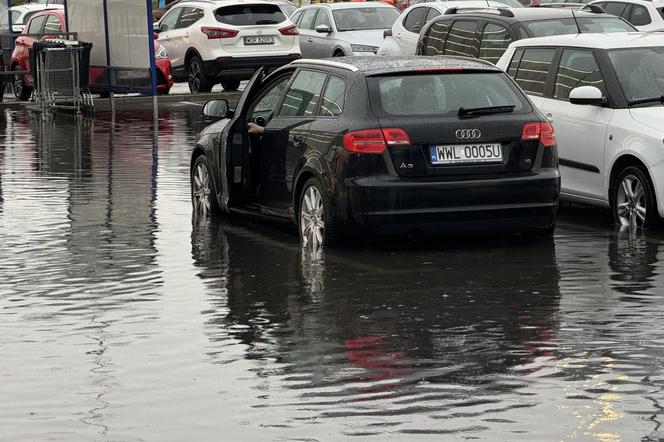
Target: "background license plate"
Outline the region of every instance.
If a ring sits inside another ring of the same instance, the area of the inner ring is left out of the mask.
[[[502,153],[501,144],[497,143],[490,144],[454,145],[436,145],[430,147],[430,157],[433,164],[477,163],[486,162],[498,162],[502,161]]]
[[[244,44],[247,45],[257,45],[270,44],[274,44],[274,36],[246,36],[248,37],[244,37]]]

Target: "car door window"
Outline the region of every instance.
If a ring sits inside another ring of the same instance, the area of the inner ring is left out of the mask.
[[[177,22],[181,12],[182,12],[183,8],[175,8],[163,17],[160,22],[159,29],[160,32],[164,32],[169,31],[175,29]]]
[[[315,20],[316,13],[318,12],[318,9],[311,9],[304,11],[299,27],[301,29],[313,29],[313,25]]]
[[[302,11],[296,11],[291,17],[291,21],[296,24],[297,24],[302,14]]]
[[[512,40],[512,36],[508,29],[503,26],[498,24],[488,23],[484,28],[480,45],[479,58],[495,64],[507,49]]]
[[[629,22],[636,26],[644,26],[650,24],[652,21],[650,17],[649,13],[646,7],[637,4],[633,4],[632,7]]]
[[[58,17],[54,15],[48,15],[44,27],[44,33],[47,34],[59,33],[62,31],[60,21]]]
[[[327,74],[315,71],[305,70],[301,70],[297,75],[290,87],[285,97],[279,112],[279,116],[292,117],[313,116],[315,112]]]
[[[446,20],[433,23],[426,32],[424,43],[424,55],[432,56],[444,54],[445,43],[449,29],[450,22]]]
[[[441,12],[434,8],[429,8],[429,11],[427,15],[426,22],[428,22],[434,18],[438,16],[442,15]]]
[[[46,19],[46,16],[40,16],[31,20],[29,25],[28,32],[30,34],[38,34],[42,33],[42,31],[43,25]]]
[[[290,79],[291,75],[287,75],[278,79],[266,88],[264,92],[260,94],[257,100],[248,113],[249,120],[252,120],[257,117],[262,117],[267,121],[269,121],[273,115]]]
[[[403,22],[403,27],[409,32],[415,33],[419,33],[426,21],[426,17],[430,8],[426,7],[417,7],[409,12],[405,18]]]
[[[179,21],[177,25],[177,29],[183,28],[187,28],[195,23],[201,19],[204,15],[203,10],[196,8],[185,7],[187,8],[183,8],[182,12],[179,18]]]
[[[593,86],[598,88],[604,94],[604,84],[599,67],[592,52],[588,50],[572,49],[565,49],[562,55],[556,77],[554,92],[554,97],[563,100],[568,100],[570,92],[574,88],[582,86]]]
[[[477,58],[478,54],[476,52],[476,35],[477,21],[459,20],[454,22],[449,32],[445,46],[444,55],[456,55]]]
[[[341,78],[334,76],[330,76],[323,95],[321,104],[318,115],[326,117],[337,117],[342,114],[345,102],[345,92],[346,88],[345,81]]]
[[[549,48],[545,49],[537,48],[525,49],[516,72],[515,80],[527,94],[543,97],[546,85],[548,73],[552,66],[552,61],[557,49]]]
[[[323,10],[321,10],[317,15],[315,20],[314,23],[314,30],[317,26],[322,25],[327,25],[330,29],[332,28],[330,18],[327,12]]]

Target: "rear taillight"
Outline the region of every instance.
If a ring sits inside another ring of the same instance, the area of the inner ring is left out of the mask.
[[[291,36],[299,35],[298,27],[294,24],[289,26],[279,29],[279,31],[282,35]]]
[[[202,27],[200,31],[206,34],[208,39],[216,39],[231,38],[236,36],[240,31],[230,29],[213,27]]]
[[[343,139],[343,144],[345,149],[350,152],[360,153],[379,154],[383,153],[388,146],[407,146],[412,144],[408,135],[403,129],[397,128],[386,128],[384,129],[372,129],[355,131],[344,134]]]
[[[389,37],[393,36],[392,31],[391,29],[385,29],[383,33],[383,38]]]
[[[555,146],[557,142],[553,128],[551,124],[547,122],[533,122],[531,123],[526,123],[522,130],[521,140],[526,141],[539,140],[541,144],[547,147]]]

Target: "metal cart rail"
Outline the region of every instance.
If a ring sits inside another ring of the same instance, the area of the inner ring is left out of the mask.
[[[65,109],[74,111],[78,113],[91,113],[94,108],[91,94],[82,86],[81,71],[81,60],[87,61],[84,56],[86,47],[76,42],[62,40],[58,41],[51,41],[35,44],[34,51],[35,68],[34,73],[35,86],[33,96],[36,108],[43,113],[56,109]],[[87,75],[87,69],[82,71]]]

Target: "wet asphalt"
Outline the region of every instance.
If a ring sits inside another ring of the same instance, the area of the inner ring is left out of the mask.
[[[664,373],[664,232],[650,231],[632,235],[614,228],[609,211],[585,207],[563,208],[554,239],[530,241],[514,237],[444,239],[416,244],[392,239],[345,245],[316,257],[301,249],[292,230],[238,218],[193,220],[188,181],[190,149],[202,127],[199,105],[175,102],[161,108],[155,137],[151,110],[122,111],[111,124],[110,114],[101,111],[94,120],[39,119],[22,110],[2,110],[0,123],[0,440],[125,441],[421,440],[626,441],[663,439]]]

